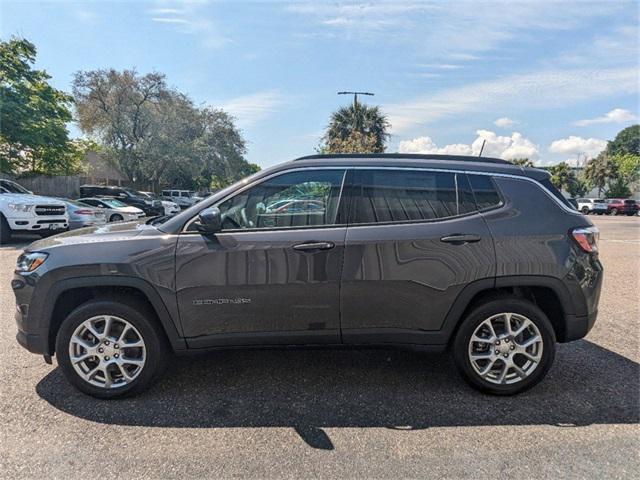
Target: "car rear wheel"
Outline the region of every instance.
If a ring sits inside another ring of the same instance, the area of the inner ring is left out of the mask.
[[[150,319],[153,313],[144,305],[126,301],[94,300],[77,307],[63,322],[56,337],[56,353],[59,366],[69,381],[82,392],[95,397],[107,399],[132,395],[140,392],[149,387],[161,374],[164,369],[170,351],[162,332],[154,321]]]
[[[589,208],[585,206],[581,210],[583,214],[588,215],[589,213]]]
[[[454,357],[459,370],[467,382],[476,389],[487,393],[499,395],[510,395],[522,392],[532,387],[542,380],[552,365],[555,354],[555,336],[552,326],[544,313],[533,303],[517,298],[504,298],[487,302],[473,310],[464,320],[457,333],[454,342]]]

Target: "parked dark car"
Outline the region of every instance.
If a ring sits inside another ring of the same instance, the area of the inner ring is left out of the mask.
[[[630,216],[635,215],[638,211],[638,206],[636,201],[631,199],[606,199],[607,205],[607,214],[615,215],[622,214],[628,215]]]
[[[455,156],[396,155],[308,156],[262,171],[169,218],[109,225],[82,234],[66,233],[32,243],[19,258],[12,285],[17,303],[18,343],[49,361],[53,354],[68,380],[84,393],[105,399],[138,393],[159,378],[171,354],[227,347],[366,345],[399,346],[431,351],[451,349],[461,375],[476,389],[499,395],[518,393],[537,384],[553,365],[556,343],[584,338],[596,320],[602,277],[597,248],[598,230],[568,203],[542,170],[518,167],[498,159]],[[297,199],[312,207],[297,209]]]
[[[139,192],[135,190],[127,188],[115,186],[84,185],[80,187],[80,197],[85,198],[105,196],[108,197],[114,197],[125,204],[142,209],[147,216],[157,216],[164,215],[164,208],[160,200],[156,200],[150,199]]]

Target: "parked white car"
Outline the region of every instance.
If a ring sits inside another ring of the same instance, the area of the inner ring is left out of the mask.
[[[577,201],[579,211],[586,215],[591,213],[596,214],[602,215],[607,213],[607,202],[603,199],[583,198],[579,198],[575,201]]]
[[[0,244],[9,242],[13,233],[30,233],[49,234],[67,230],[69,225],[69,219],[64,202],[55,199],[34,194],[15,182],[0,178]]]
[[[140,191],[139,193],[143,195],[151,200],[160,200],[164,209],[164,215],[173,215],[179,213],[181,210],[179,205],[173,201],[158,197],[157,195],[152,192]]]
[[[187,208],[202,200],[202,197],[197,196],[194,191],[184,190],[162,190],[162,196],[163,200],[169,200],[174,202],[178,204],[181,209]]]
[[[113,198],[94,197],[92,198],[82,198],[77,201],[97,208],[104,209],[107,222],[128,221],[135,220],[145,216],[144,211],[136,207],[130,206]]]

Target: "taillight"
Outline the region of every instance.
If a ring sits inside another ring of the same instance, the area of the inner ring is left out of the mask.
[[[590,227],[586,227],[576,228],[571,231],[571,235],[580,248],[584,251],[588,253],[594,253],[598,251],[597,243],[599,238],[599,230],[594,226]]]

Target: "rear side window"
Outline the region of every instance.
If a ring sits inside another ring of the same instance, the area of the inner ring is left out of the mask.
[[[549,178],[547,178],[539,182],[548,190],[559,200],[566,206],[570,209],[575,210],[575,208],[567,199],[551,182]]]
[[[486,175],[472,175],[468,175],[468,179],[472,188],[478,210],[483,210],[495,207],[501,205],[501,199],[493,182],[490,176]]]
[[[465,175],[446,172],[439,172],[408,170],[360,170],[361,195],[357,195],[355,223],[401,222],[440,219],[456,216],[474,211],[475,207]]]

